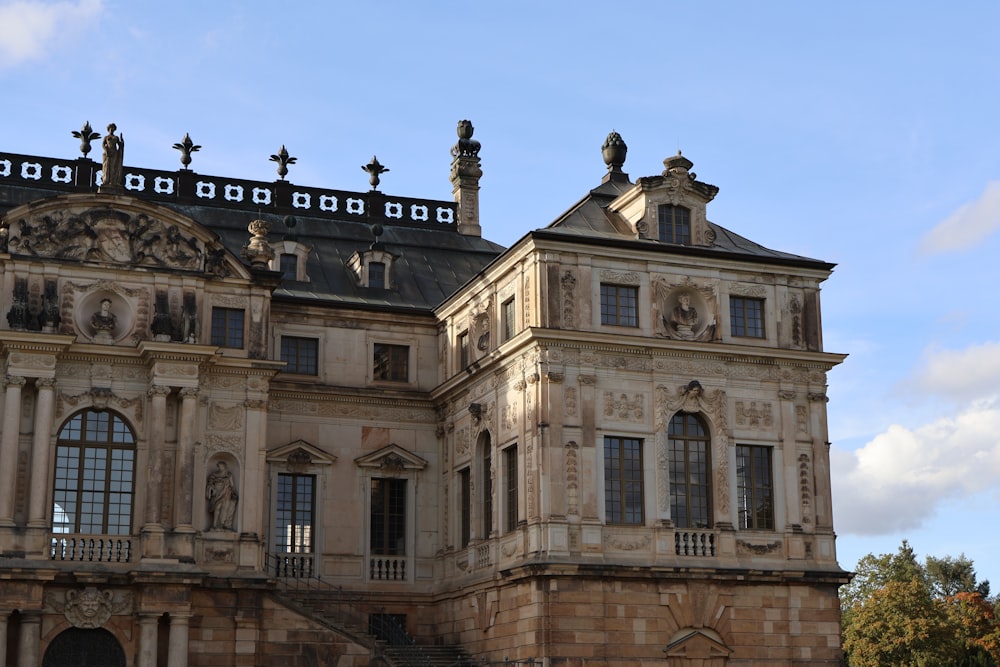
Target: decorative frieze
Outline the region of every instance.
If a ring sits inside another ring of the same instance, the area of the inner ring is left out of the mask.
[[[645,418],[644,411],[645,395],[638,393],[631,396],[624,393],[616,394],[610,391],[604,393],[604,416],[622,421],[642,422]]]
[[[579,492],[578,488],[579,468],[579,445],[574,441],[568,441],[565,446],[565,470],[567,510],[567,515],[574,516],[579,514]]]
[[[773,425],[772,404],[769,402],[760,402],[752,401],[747,404],[743,401],[736,401],[735,406],[735,423],[740,426],[744,426],[754,429],[770,429]]]
[[[638,285],[641,281],[641,275],[637,272],[621,271],[605,269],[600,271],[599,276],[602,282],[631,285]]]
[[[734,295],[751,297],[756,298],[765,298],[767,294],[767,289],[764,285],[756,284],[751,284],[736,282],[731,282],[728,287],[729,293]]]
[[[242,405],[237,404],[227,405],[216,402],[210,402],[208,410],[208,428],[212,430],[221,431],[229,431],[242,430],[244,423],[244,417],[245,411]]]
[[[577,281],[572,271],[567,270],[563,274],[560,280],[560,284],[562,299],[562,327],[568,329],[576,329],[578,325],[577,319],[576,288]]]
[[[779,541],[760,544],[749,542],[745,540],[738,539],[736,542],[737,552],[741,554],[761,556],[773,554],[776,554],[782,551],[783,543]]]

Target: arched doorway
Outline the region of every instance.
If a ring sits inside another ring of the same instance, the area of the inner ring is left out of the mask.
[[[41,667],[125,667],[126,663],[124,650],[111,632],[100,628],[94,629],[69,628],[54,638],[46,650]]]

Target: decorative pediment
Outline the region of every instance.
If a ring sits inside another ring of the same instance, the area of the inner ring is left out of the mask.
[[[675,633],[664,650],[668,658],[681,658],[698,660],[723,659],[728,658],[732,652],[715,631],[707,628],[684,628]]]
[[[166,268],[203,274],[210,277],[249,276],[245,266],[223,247],[217,236],[192,220],[170,209],[128,197],[100,194],[96,195],[64,195],[12,209],[2,223],[7,229],[9,253],[16,255],[93,263]]]
[[[337,460],[336,456],[327,453],[304,440],[300,439],[267,452],[267,463],[278,464],[286,464],[291,466],[300,465],[331,465]]]
[[[422,470],[427,466],[427,461],[421,457],[395,444],[391,444],[374,452],[355,459],[356,464],[363,468],[377,468],[389,471],[401,472],[405,470]]]

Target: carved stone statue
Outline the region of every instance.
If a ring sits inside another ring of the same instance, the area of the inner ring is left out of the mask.
[[[117,316],[111,311],[112,301],[108,298],[103,298],[100,304],[100,310],[94,313],[91,317],[91,325],[95,333],[95,338],[99,340],[109,340],[113,338],[113,332],[117,325]]]
[[[690,304],[690,296],[687,294],[681,294],[678,299],[678,304],[671,312],[668,322],[668,327],[673,334],[678,338],[685,339],[692,339],[695,337],[694,330],[698,323],[699,317],[696,309]]]
[[[77,628],[91,629],[101,627],[110,619],[113,609],[113,592],[109,590],[101,591],[94,587],[86,587],[82,591],[72,590],[66,592],[65,615],[68,621]]]
[[[212,517],[211,530],[234,530],[235,512],[238,500],[238,495],[233,476],[224,460],[216,463],[216,470],[209,475],[206,488],[206,498],[208,502],[208,510]]]
[[[103,149],[102,166],[102,189],[115,190],[121,189],[124,180],[123,167],[124,139],[123,135],[115,135],[116,125],[112,123],[107,126],[108,131],[102,142]]]

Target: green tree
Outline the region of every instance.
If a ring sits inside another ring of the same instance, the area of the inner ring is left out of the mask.
[[[920,564],[908,542],[904,540],[895,554],[867,555],[858,562],[855,578],[841,589],[844,651],[851,667],[897,666],[902,667],[996,667],[1000,662],[1000,627],[995,607],[1000,601],[989,598],[989,581],[977,582],[973,561],[963,554],[958,557],[928,557],[924,565]]]

